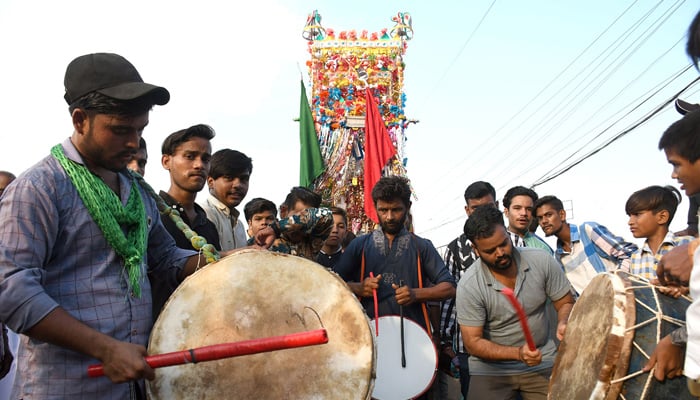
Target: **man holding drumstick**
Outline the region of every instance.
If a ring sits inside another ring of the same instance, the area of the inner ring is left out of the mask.
[[[17,357],[18,367],[12,398],[119,399],[145,398],[142,378],[154,379],[154,370],[145,362],[146,344],[152,327],[150,272],[169,285],[175,286],[207,261],[192,251],[179,249],[162,224],[154,201],[125,168],[136,152],[153,105],[165,105],[170,97],[165,88],[144,83],[134,66],[117,54],[99,53],[78,57],[69,64],[65,76],[65,95],[74,131],[71,136],[51,150],[51,154],[19,176],[0,198],[0,321],[22,335]],[[87,366],[100,361],[104,366],[105,378],[87,378]]]
[[[519,393],[524,400],[547,398],[548,385],[556,353],[556,345],[549,335],[546,305],[548,298],[552,301],[558,317],[557,337],[562,340],[574,301],[571,291],[571,285],[555,259],[545,250],[530,247],[514,248],[503,221],[502,213],[493,207],[480,207],[473,212],[465,224],[464,231],[479,259],[462,276],[457,289],[457,316],[465,346],[470,355],[469,360],[470,378],[468,400],[491,398],[512,398]],[[524,305],[528,323],[532,330],[535,349],[529,348],[516,312],[500,290],[510,288]]]

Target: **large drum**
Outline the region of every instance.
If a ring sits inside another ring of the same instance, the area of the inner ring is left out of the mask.
[[[148,348],[149,354],[165,353],[221,343],[232,342],[297,333],[321,328],[321,323],[327,330],[329,340],[326,344],[157,369],[155,380],[147,383],[149,397],[159,399],[370,399],[375,373],[375,351],[369,321],[360,303],[342,280],[318,264],[295,256],[256,250],[247,250],[236,253],[208,266],[189,277],[179,286],[165,306],[154,326]]]
[[[621,271],[596,275],[585,289],[572,310],[564,339],[560,345],[551,376],[548,398],[553,399],[692,399],[688,391],[684,377],[658,382],[651,373],[643,373],[642,369],[659,341],[678,327],[685,325],[685,312],[691,301],[686,296],[676,299],[662,294],[645,280]]]

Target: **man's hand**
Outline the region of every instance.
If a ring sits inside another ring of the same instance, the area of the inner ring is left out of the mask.
[[[277,237],[275,232],[273,228],[268,225],[259,230],[256,234],[254,240],[254,244],[263,248],[268,249],[274,242]]]
[[[656,271],[658,279],[661,285],[666,286],[689,286],[690,275],[693,265],[693,259],[692,255],[697,247],[699,238],[689,244],[685,244],[675,247],[663,256],[658,262]]]
[[[396,284],[392,284],[392,287],[395,291],[395,296],[396,300],[399,305],[409,305],[415,302],[415,294],[413,290],[409,286],[405,285],[400,287]]]
[[[678,298],[682,295],[689,295],[689,286],[657,286],[661,284],[658,279],[655,278],[650,280],[651,284],[656,286],[659,292],[669,297]]]
[[[562,341],[564,337],[567,326],[567,322],[565,321],[560,321],[557,326],[556,336],[559,341]]]
[[[103,364],[104,374],[114,383],[121,383],[145,378],[152,381],[155,377],[155,371],[146,363],[145,358],[147,354],[146,348],[140,345],[114,340],[110,346],[105,349],[103,355],[100,359]]]
[[[519,348],[519,360],[524,363],[528,366],[535,366],[541,363],[542,359],[542,354],[539,349],[535,349],[535,351],[530,351],[527,345],[527,343]]]
[[[374,277],[368,277],[363,280],[362,285],[360,296],[363,297],[373,297],[373,290],[379,289],[379,283],[381,280],[382,276],[381,274]]]
[[[683,375],[684,352],[685,348],[681,346],[674,345],[669,334],[659,342],[651,355],[649,360],[643,368],[644,373],[655,367],[654,376],[658,381],[663,381],[667,378],[672,379]]]

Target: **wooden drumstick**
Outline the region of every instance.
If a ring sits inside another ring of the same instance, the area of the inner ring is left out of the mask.
[[[535,351],[536,347],[529,328],[526,315],[522,306],[516,297],[512,289],[506,287],[500,290],[499,291],[505,295],[515,309],[520,321],[528,347],[530,351]]]
[[[374,310],[375,324],[375,335],[377,336],[379,335],[378,314],[378,304],[377,291],[376,287],[373,291]],[[371,270],[368,275],[372,278],[374,278],[374,274]]]
[[[404,339],[404,313],[403,306],[399,304],[400,314],[400,330],[401,352],[401,364],[403,368],[406,368],[405,344]],[[399,285],[401,287],[404,285],[403,280],[400,280]]]
[[[234,342],[205,346],[192,349],[148,356],[144,358],[151,368],[156,368],[215,360],[239,356],[292,348],[304,347],[313,345],[324,344],[329,341],[326,329],[318,329],[316,330],[285,335]],[[104,376],[103,364],[97,364],[88,366],[88,377],[94,377]]]

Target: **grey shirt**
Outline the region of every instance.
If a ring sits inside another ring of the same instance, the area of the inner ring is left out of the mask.
[[[556,346],[548,336],[548,321],[546,313],[547,298],[557,301],[570,292],[571,286],[556,260],[544,250],[535,248],[513,248],[513,258],[518,268],[515,289],[516,296],[524,308],[535,343],[542,353],[542,363],[531,368],[518,361],[489,361],[471,355],[469,361],[470,375],[516,375],[527,372],[532,372],[552,367],[556,352]],[[483,338],[504,346],[522,346],[526,341],[516,312],[506,297],[498,291],[506,286],[498,282],[487,267],[479,259],[464,274],[457,287],[457,317],[460,325],[475,327],[483,327]]]

